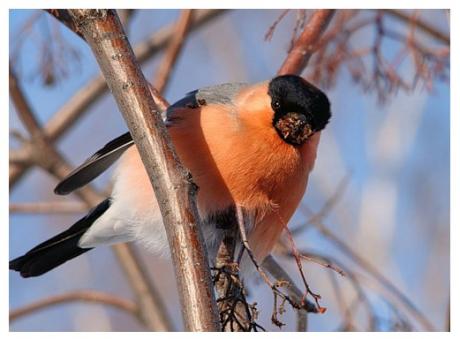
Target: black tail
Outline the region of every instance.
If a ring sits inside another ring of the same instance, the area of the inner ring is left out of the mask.
[[[20,272],[22,277],[32,277],[41,275],[64,263],[69,260],[74,258],[90,250],[92,248],[79,248],[78,243],[80,238],[89,228],[110,206],[110,200],[106,199],[97,206],[87,215],[78,221],[67,230],[33,248],[24,255],[9,262],[9,269]]]

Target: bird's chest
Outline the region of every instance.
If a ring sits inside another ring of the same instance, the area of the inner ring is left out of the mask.
[[[232,148],[233,152],[228,154],[226,159],[221,162],[227,165],[222,167],[221,173],[233,198],[236,203],[249,209],[270,209],[281,204],[283,200],[300,199],[305,191],[309,169],[307,154],[302,148],[294,147],[283,142],[275,133],[259,136],[255,138],[249,135],[235,142]]]

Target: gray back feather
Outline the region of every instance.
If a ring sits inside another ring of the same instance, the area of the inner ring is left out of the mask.
[[[169,107],[165,115],[169,118],[171,113],[173,113],[175,109],[179,108],[190,107],[197,107],[201,105],[201,103],[214,104],[220,104],[225,105],[232,104],[234,97],[239,93],[242,88],[249,86],[249,84],[245,83],[226,83],[202,88],[201,89],[192,91],[186,94],[185,97],[175,103]]]

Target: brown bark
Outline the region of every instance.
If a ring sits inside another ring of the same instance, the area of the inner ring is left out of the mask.
[[[301,34],[295,43],[278,72],[278,75],[289,74],[300,74],[306,66],[311,56],[314,52],[315,45],[319,40],[322,33],[327,27],[334,14],[334,10],[328,9],[324,9],[320,10],[316,10]]]
[[[213,292],[207,258],[200,227],[197,227],[198,220],[195,199],[196,188],[191,179],[190,175],[179,162],[154,101],[149,92],[148,85],[139,67],[116,14],[113,10],[68,10],[94,53],[108,84],[125,119],[144,163],[160,207],[169,242],[181,299],[182,311],[186,329],[192,331],[219,331],[218,315]]]

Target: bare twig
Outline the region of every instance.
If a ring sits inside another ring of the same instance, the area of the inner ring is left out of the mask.
[[[278,280],[288,282],[287,286],[285,286],[289,296],[298,304],[303,304],[303,309],[310,313],[318,313],[319,311],[316,305],[306,299],[304,293],[296,286],[294,282],[287,273],[276,261],[272,255],[267,256],[262,264],[273,277]]]
[[[272,282],[265,271],[263,264],[259,264],[254,255],[248,241],[246,234],[246,230],[250,224],[251,219],[244,209],[240,205],[235,206],[236,212],[236,216],[242,245],[237,260],[238,264],[241,260],[244,252],[246,252],[251,262],[254,266],[262,279],[265,283],[272,290],[273,296],[273,310],[271,318],[272,323],[280,328],[285,325],[278,318],[279,315],[285,312],[285,303],[288,302],[295,309],[299,310],[309,308],[309,303],[306,298],[306,294],[302,295],[299,302],[290,296],[283,293],[280,289],[281,288],[289,286],[290,282],[285,280],[278,280]],[[320,307],[317,302],[318,308],[314,308],[318,313],[322,313],[326,310]],[[314,297],[319,297],[312,293],[306,284],[307,291]]]
[[[220,316],[222,328],[223,331],[256,331],[265,329],[256,322],[258,316],[257,303],[249,304],[246,295],[246,289],[240,277],[240,272],[238,263],[234,261],[235,255],[236,245],[239,239],[238,230],[235,224],[233,228],[226,231],[224,237],[220,245],[216,258],[216,267],[212,270],[216,271],[213,277],[213,282],[217,292],[217,300]]]
[[[54,214],[63,213],[80,213],[87,212],[87,205],[79,202],[54,201],[52,202],[43,202],[21,203],[10,203],[9,208],[10,213],[56,213]]]
[[[272,38],[275,30],[277,26],[287,14],[290,10],[288,9],[284,10],[282,12],[269,28],[266,33],[264,38],[266,41],[270,41]]]
[[[315,221],[313,225],[327,238],[331,241],[344,253],[367,272],[382,286],[400,301],[412,315],[416,319],[419,321],[426,330],[433,331],[434,327],[422,312],[412,303],[408,297],[404,294],[389,280],[382,274],[368,261],[360,256],[339,237],[336,235],[320,221]]]
[[[124,298],[103,292],[88,290],[78,291],[48,297],[25,306],[12,310],[9,315],[9,320],[14,321],[21,317],[29,315],[34,312],[44,310],[50,307],[59,305],[64,303],[75,302],[85,302],[101,304],[111,306],[129,313],[136,316],[139,311],[139,309],[135,303]]]
[[[170,246],[181,298],[182,312],[187,330],[196,331],[215,331],[219,329],[219,320],[211,284],[211,279],[201,229],[195,225],[198,223],[195,195],[196,190],[187,171],[182,167],[174,150],[155,103],[149,93],[147,82],[141,72],[116,14],[113,10],[68,10],[94,53],[108,84],[127,123],[145,166],[159,204]]]
[[[345,276],[345,272],[339,267],[335,265],[332,261],[325,257],[317,254],[303,252],[301,253],[300,254],[300,258],[304,260],[312,262],[336,272],[342,276]],[[291,255],[293,255],[292,252]]]
[[[428,47],[416,40],[414,33],[422,30],[418,25],[417,11],[413,12],[407,23],[407,34],[403,34],[399,31],[386,27],[383,19],[386,12],[380,10],[375,12],[370,16],[361,17],[356,15],[357,10],[342,10],[338,15],[331,28],[327,31],[316,45],[317,54],[312,58],[313,67],[310,68],[309,76],[312,81],[326,87],[334,85],[342,66],[346,67],[355,82],[361,85],[364,91],[376,91],[379,103],[384,103],[389,95],[397,93],[400,88],[408,92],[414,90],[421,79],[427,90],[431,89],[434,77],[443,80],[448,78],[446,71],[449,66],[449,45],[441,44],[435,47]],[[358,31],[366,27],[375,28],[374,40],[367,45],[355,50],[352,37],[355,37]],[[388,39],[399,42],[400,48],[390,59],[383,51],[383,47]],[[398,70],[408,56],[413,59],[413,76],[405,75]]]
[[[300,35],[278,72],[279,75],[288,74],[300,74],[307,64],[314,51],[315,44],[319,41],[322,33],[327,27],[334,14],[334,10],[324,9],[322,10],[316,10]]]
[[[172,69],[177,60],[178,56],[179,56],[187,36],[193,13],[192,9],[183,9],[175,27],[175,32],[172,38],[166,51],[163,59],[156,72],[153,84],[156,89],[161,93],[163,93],[165,89],[171,74]]]
[[[318,212],[311,216],[307,222],[291,227],[291,232],[293,236],[305,230],[307,226],[312,225],[314,222],[324,220],[338,203],[343,196],[345,192],[351,177],[351,173],[349,173],[342,178],[333,194],[326,201]],[[285,246],[287,245],[281,244]]]
[[[337,304],[342,314],[343,321],[343,325],[341,328],[342,331],[353,331],[355,327],[353,323],[353,317],[349,307],[346,303],[343,296],[337,280],[337,276],[333,272],[329,272],[330,279],[332,284],[336,300],[337,300]]]
[[[406,23],[411,24],[415,24],[420,30],[434,38],[450,46],[450,36],[442,32],[428,23],[420,19],[416,19],[414,23],[412,15],[396,9],[382,9],[382,11]]]
[[[289,296],[295,300],[299,305],[303,305],[305,306],[297,310],[297,321],[296,328],[298,332],[303,332],[307,331],[308,321],[308,312],[315,313],[319,313],[316,305],[307,300],[301,290],[296,286],[294,282],[288,274],[276,261],[272,255],[269,255],[262,264],[270,273],[274,278],[280,281],[286,281],[287,283],[285,287],[287,289]]]

